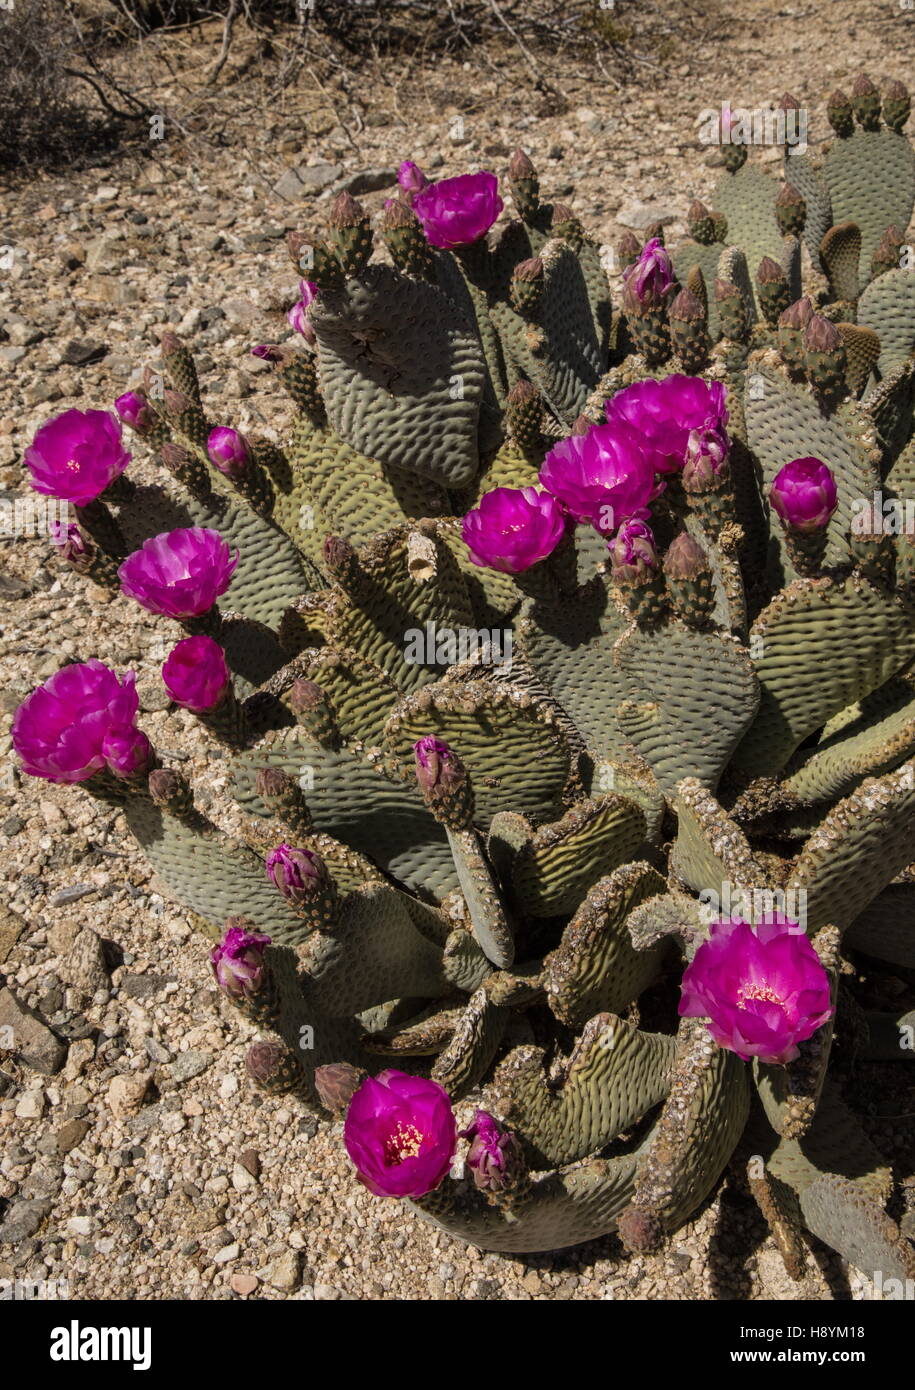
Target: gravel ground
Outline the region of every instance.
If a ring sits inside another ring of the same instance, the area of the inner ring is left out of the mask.
[[[62,1068],[52,1039],[37,1025],[35,1069],[0,1053],[0,1278],[66,1280],[70,1296],[87,1298],[448,1299],[815,1299],[869,1297],[869,1286],[821,1246],[810,1253],[802,1282],[791,1282],[754,1206],[732,1181],[656,1258],[628,1258],[613,1237],[568,1252],[512,1258],[478,1252],[371,1196],[354,1181],[341,1141],[341,1127],[249,1090],[242,1062],[252,1034],[211,986],[204,948],[135,849],[122,820],[81,793],[17,775],[9,737],[10,716],[22,697],[70,656],[137,670],[145,728],[154,743],[181,760],[216,820],[227,816],[221,763],[205,750],[192,716],[164,708],[158,666],[180,631],[62,570],[38,536],[5,541],[0,552],[0,857],[8,915],[0,914],[0,979],[68,1041]],[[285,408],[247,349],[286,336],[282,312],[295,286],[282,245],[284,229],[317,224],[342,181],[366,168],[378,174],[364,202],[376,212],[399,159],[409,156],[441,176],[483,163],[500,170],[517,142],[535,157],[546,193],[570,199],[602,241],[661,218],[678,237],[690,198],[711,193],[715,155],[695,142],[696,113],[724,101],[754,107],[790,89],[809,106],[815,136],[825,134],[824,97],[861,68],[915,85],[915,14],[890,2],[795,6],[740,1],[706,38],[681,37],[662,69],[625,91],[567,76],[565,114],[543,114],[513,77],[518,55],[508,54],[499,71],[443,63],[425,78],[389,71],[376,90],[362,90],[363,119],[340,124],[340,94],[306,84],[257,108],[256,93],[244,108],[232,87],[204,91],[199,80],[213,53],[174,38],[151,50],[171,99],[166,61],[200,102],[186,139],[173,133],[117,163],[22,182],[4,192],[0,242],[7,250],[0,284],[0,498],[25,496],[20,454],[39,424],[63,408],[105,406],[133,380],[165,327],[177,327],[199,356],[213,419],[281,435]],[[870,1093],[874,1132],[911,1174],[912,1131],[878,1119],[915,1111],[915,1093],[875,1073]],[[217,124],[231,133],[224,149],[208,137]],[[881,978],[886,1003],[906,985]]]

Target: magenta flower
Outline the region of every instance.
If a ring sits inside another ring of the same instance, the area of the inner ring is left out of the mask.
[[[649,572],[657,571],[659,562],[652,530],[641,520],[630,518],[623,522],[612,541],[608,542],[608,547],[614,568],[628,567],[644,577],[648,577]]]
[[[233,558],[229,545],[216,530],[192,526],[161,534],[145,541],[142,547],[127,557],[118,570],[122,591],[149,611],[179,619],[194,617],[208,611],[229,586],[239,558],[237,549]]]
[[[217,984],[232,999],[251,998],[262,985],[264,971],[263,950],[272,943],[270,936],[246,931],[239,927],[229,927],[226,932],[222,942],[210,951],[210,961]]]
[[[813,457],[804,457],[789,462],[780,470],[770,489],[770,500],[776,512],[785,524],[801,532],[810,533],[820,530],[827,525],[837,506],[837,490],[833,474],[826,464]]]
[[[586,434],[571,436],[553,447],[546,456],[539,475],[541,483],[563,503],[577,520],[589,522],[604,533],[618,528],[626,518],[648,518],[648,504],[663,488],[654,482],[654,472],[638,436],[624,424],[615,421],[610,424],[592,427]]]
[[[343,1139],[360,1181],[377,1196],[420,1197],[436,1188],[449,1171],[456,1144],[456,1124],[447,1092],[435,1082],[390,1069],[364,1081],[354,1095],[347,1112]]]
[[[506,1129],[488,1112],[478,1109],[471,1125],[465,1130],[460,1131],[459,1137],[472,1140],[466,1160],[476,1186],[482,1191],[499,1192],[512,1185],[524,1171],[523,1152],[519,1141],[514,1133]]]
[[[126,672],[121,682],[113,671],[96,659],[86,663],[65,666],[28,696],[17,709],[12,726],[12,741],[26,773],[52,781],[73,782],[86,780],[105,765],[104,740],[110,729],[134,722],[138,708],[134,672]]]
[[[231,680],[223,649],[213,638],[202,634],[186,638],[177,643],[162,666],[162,679],[170,698],[177,704],[199,714],[217,707],[225,696]]]
[[[623,283],[642,307],[655,307],[664,303],[674,283],[674,274],[670,256],[658,238],[653,238],[644,245],[637,259],[623,271]]]
[[[667,472],[681,468],[685,462],[691,433],[695,431],[714,432],[726,449],[728,440],[725,431],[729,416],[725,405],[726,391],[721,382],[707,383],[700,378],[683,375],[672,375],[660,381],[644,380],[622,390],[606,404],[605,411],[608,422],[622,422],[639,434],[654,471]]]
[[[38,430],[31,445],[25,451],[24,458],[31,475],[31,485],[36,492],[61,498],[84,507],[97,498],[126,469],[131,457],[121,446],[121,423],[110,412],[93,410],[83,412],[72,408],[53,418]]]
[[[405,159],[399,167],[397,177],[398,184],[405,194],[414,195],[419,193],[428,186],[429,181],[416,163]]]
[[[53,545],[64,560],[71,561],[80,559],[87,554],[88,549],[78,526],[74,523],[63,523],[59,521],[54,521],[49,524],[49,535]]]
[[[241,477],[250,461],[251,454],[249,443],[243,434],[230,427],[216,427],[208,434],[207,447],[208,456],[218,470],[230,478]]]
[[[308,342],[313,344],[317,338],[308,313],[308,309],[318,293],[318,284],[303,279],[299,284],[299,299],[286,314],[287,321],[293,329],[304,337]]]
[[[479,504],[464,517],[462,533],[473,564],[507,573],[516,573],[526,570],[553,552],[565,533],[566,518],[562,508],[554,496],[533,487],[515,488],[499,487],[483,495]]]
[[[808,1038],[832,1016],[829,977],[810,942],[798,925],[775,912],[754,927],[737,918],[711,923],[709,939],[702,944],[684,973],[679,1015],[709,1019],[709,1033],[720,1046],[735,1052],[745,1060],[754,1056],[767,1063],[783,1064],[798,1057],[798,1043]]]
[[[414,197],[412,207],[423,226],[427,239],[432,246],[448,249],[475,242],[484,236],[502,211],[504,204],[498,192],[497,177],[487,170],[430,183]]]
[[[130,390],[116,399],[115,403],[115,409],[120,420],[139,433],[145,433],[155,421],[155,416],[145,395],[135,390]]]
[[[326,866],[320,856],[311,850],[292,847],[284,843],[271,850],[266,859],[266,874],[284,898],[295,906],[300,906],[314,896],[315,887],[327,878]]]
[[[101,752],[109,769],[115,776],[127,780],[150,770],[155,760],[154,750],[146,734],[132,723],[120,723],[109,726],[102,742]]]

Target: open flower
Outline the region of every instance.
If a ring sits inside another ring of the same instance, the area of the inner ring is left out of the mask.
[[[623,271],[623,281],[628,291],[642,308],[658,306],[665,302],[674,284],[674,277],[671,259],[659,238],[651,238],[642,248],[637,259]]]
[[[39,429],[24,455],[31,477],[31,485],[37,492],[67,500],[78,506],[85,506],[97,498],[126,469],[131,457],[121,445],[121,422],[107,411],[70,409],[56,416]]]
[[[261,986],[264,971],[263,950],[272,943],[269,936],[248,931],[241,927],[234,926],[227,929],[222,942],[210,951],[210,961],[217,984],[232,999],[251,998]]]
[[[110,729],[135,722],[138,706],[134,672],[126,672],[120,682],[114,671],[96,659],[85,663],[65,666],[26,698],[16,711],[12,727],[12,741],[27,774],[59,782],[85,781],[105,765],[104,742]]]
[[[565,533],[566,517],[555,496],[532,487],[516,488],[499,487],[483,495],[479,504],[464,517],[462,533],[473,564],[508,573],[516,573],[526,570],[553,552]]]
[[[504,204],[498,192],[497,176],[487,170],[430,183],[414,197],[412,207],[423,226],[428,242],[435,247],[450,248],[475,242],[484,236],[502,211]]]
[[[804,457],[789,462],[780,470],[770,489],[770,500],[776,512],[785,524],[801,532],[810,533],[821,530],[827,525],[837,506],[837,487],[832,473],[825,463],[813,457]]]
[[[737,918],[711,923],[709,939],[700,946],[684,974],[679,1012],[684,1017],[708,1018],[709,1033],[720,1046],[735,1052],[745,1060],[754,1056],[767,1063],[784,1064],[799,1056],[798,1043],[808,1038],[832,1016],[829,977],[811,943],[798,925],[774,912],[754,927]]]
[[[229,586],[239,558],[237,549],[233,558],[229,545],[216,530],[191,526],[160,534],[146,541],[141,548],[127,557],[118,570],[122,591],[149,611],[179,619],[194,617],[208,611]]]
[[[116,776],[125,780],[136,777],[150,769],[155,761],[154,750],[146,734],[132,723],[120,723],[109,726],[102,742],[101,751],[108,769]]]
[[[553,447],[547,455],[539,475],[541,483],[563,503],[578,521],[587,521],[603,532],[615,530],[628,518],[647,519],[649,503],[660,492],[654,481],[654,471],[635,432],[622,423],[614,422],[603,426],[594,426],[585,434],[571,436]]]
[[[345,1119],[344,1142],[360,1181],[375,1195],[418,1198],[433,1190],[448,1173],[456,1145],[456,1123],[447,1092],[435,1082],[388,1069],[374,1078],[367,1078],[353,1096]]]
[[[186,638],[177,643],[162,666],[162,679],[170,698],[177,704],[198,714],[217,707],[222,701],[229,686],[230,676],[223,649],[212,637],[201,634]]]
[[[654,472],[668,472],[682,468],[686,460],[693,431],[701,431],[707,448],[713,434],[726,453],[728,442],[726,428],[729,416],[726,407],[726,390],[721,382],[706,383],[702,378],[676,374],[659,381],[645,380],[624,389],[607,402],[605,412],[608,422],[622,422],[639,435]]]

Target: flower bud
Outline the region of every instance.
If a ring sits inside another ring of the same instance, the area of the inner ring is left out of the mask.
[[[681,477],[686,494],[694,493],[698,494],[716,490],[729,475],[728,455],[729,451],[729,441],[717,430],[694,429],[689,434],[686,456]]]
[[[127,392],[117,398],[115,402],[115,409],[121,421],[141,435],[148,433],[157,420],[144,392],[134,389]]]
[[[52,543],[62,559],[77,565],[89,555],[89,549],[79,527],[74,523],[65,524],[55,520],[49,524],[49,535]]]
[[[853,128],[853,113],[852,104],[846,94],[841,89],[836,89],[827,100],[826,109],[829,122],[836,134],[843,138],[851,135]]]
[[[294,906],[300,906],[312,901],[317,886],[323,884],[329,877],[323,859],[313,851],[281,844],[269,852],[266,861],[267,876],[285,899]]]
[[[154,750],[146,734],[132,724],[112,724],[108,729],[102,743],[101,750],[109,770],[118,778],[128,780],[141,776],[151,768],[155,760]]]
[[[251,457],[250,446],[244,435],[231,427],[216,427],[208,434],[207,445],[207,452],[211,461],[218,470],[231,479],[239,478],[249,465]]]
[[[770,257],[764,256],[760,263],[757,271],[756,280],[761,308],[768,323],[774,326],[779,316],[790,304],[790,294],[787,278],[782,267]]]
[[[885,87],[882,100],[882,110],[884,122],[890,130],[901,134],[906,123],[911,113],[911,102],[909,92],[905,84],[897,80],[891,80]]]
[[[527,1169],[521,1144],[515,1133],[506,1128],[489,1113],[478,1109],[472,1123],[466,1130],[460,1131],[459,1137],[471,1140],[470,1147],[466,1156],[466,1165],[478,1189],[489,1196],[507,1192],[518,1185],[526,1176]]]
[[[851,103],[856,119],[863,129],[878,130],[881,105],[878,90],[872,81],[864,74],[859,74],[852,85]]]
[[[642,521],[628,518],[619,528],[615,536],[608,544],[612,567],[612,579],[615,584],[630,587],[650,582],[658,573],[659,562],[652,530]]]
[[[820,460],[810,456],[791,461],[780,470],[770,489],[770,502],[785,525],[803,533],[812,533],[824,529],[837,508],[837,490],[832,471]]]
[[[316,1068],[314,1074],[314,1084],[323,1105],[331,1114],[340,1115],[345,1113],[353,1096],[358,1089],[366,1075],[364,1071],[347,1063],[329,1064]]]
[[[417,781],[427,805],[434,815],[444,823],[462,826],[470,823],[473,811],[473,795],[468,774],[464,765],[447,743],[433,736],[427,736],[414,743],[415,770]]]
[[[793,185],[786,183],[780,191],[775,202],[775,217],[782,235],[800,236],[804,228],[806,217],[806,202],[800,193]]]
[[[631,231],[627,230],[622,234],[617,243],[616,251],[618,260],[621,270],[626,269],[638,259],[641,251],[641,245],[636,235]]]
[[[520,217],[529,223],[536,215],[539,209],[539,180],[532,162],[525,152],[519,148],[514,151],[509,162],[508,173],[508,180]]]
[[[689,533],[684,531],[677,536],[669,547],[664,560],[664,571],[667,578],[677,581],[685,580],[690,581],[695,580],[709,569],[708,561],[705,551]]]
[[[247,930],[248,923],[242,918],[229,919],[223,941],[210,951],[210,961],[217,985],[231,1000],[250,999],[263,986],[265,969],[264,950],[272,942],[269,936]]]
[[[689,207],[687,214],[687,221],[689,233],[692,238],[702,244],[712,244],[715,239],[715,228],[709,208],[698,200],[693,200]]]
[[[404,160],[399,167],[397,177],[398,184],[404,193],[412,196],[422,191],[427,185],[429,181],[418,165],[414,161]]]

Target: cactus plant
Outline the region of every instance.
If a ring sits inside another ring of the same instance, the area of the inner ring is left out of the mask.
[[[845,171],[863,165],[909,169],[902,94],[893,87],[884,114],[863,87],[854,97],[860,132],[831,104],[840,146],[823,173],[804,165],[786,198],[754,164],[732,158],[715,211],[693,204],[690,240],[669,256],[659,237],[626,250],[625,306],[615,316],[595,246],[569,208],[543,203],[532,161],[517,152],[506,179],[520,216],[494,226],[503,202],[489,173],[432,185],[410,164],[381,223],[392,265],[373,258],[371,221],[349,196],[335,203],[325,242],[289,237],[296,267],[310,244],[313,283],[292,321],[302,341],[256,347],[298,412],[282,449],[210,420],[190,351],[170,333],[147,389],[117,403],[122,420],[154,447],[171,478],[167,488],[132,484],[104,417],[110,468],[95,468],[76,501],[79,529],[58,540],[63,560],[92,575],[182,619],[188,635],[166,664],[165,686],[229,752],[243,833],[231,838],[194,806],[194,787],[135,738],[133,686],[88,665],[66,670],[20,709],[13,733],[28,772],[70,781],[121,810],[156,871],[211,939],[216,982],[265,1035],[248,1057],[253,1083],[347,1115],[347,1145],[366,1183],[479,1247],[517,1252],[565,1247],[617,1229],[631,1250],[656,1248],[712,1193],[746,1130],[765,1164],[751,1184],[796,1277],[807,1228],[865,1271],[914,1272],[915,1254],[884,1211],[892,1179],[840,1094],[854,1057],[836,989],[849,954],[912,967],[908,863],[915,812],[915,575],[910,538],[855,526],[859,503],[914,494],[910,271],[888,270],[859,296],[857,280],[885,226],[907,223],[904,189],[881,202]],[[712,1018],[717,987],[731,1019],[789,1018],[778,980],[710,970],[708,951],[741,915],[763,956],[803,930],[803,969],[816,977],[816,1018],[773,1050]],[[830,281],[801,302],[799,241],[829,202],[859,235],[834,233],[823,254]],[[30,461],[36,484],[53,493],[81,468],[73,441],[37,437]],[[895,1017],[873,1016],[858,1054],[908,1058]],[[456,1138],[451,1106],[468,1104],[464,1177],[447,1173]],[[709,973],[677,1018],[676,990],[684,971]]]

